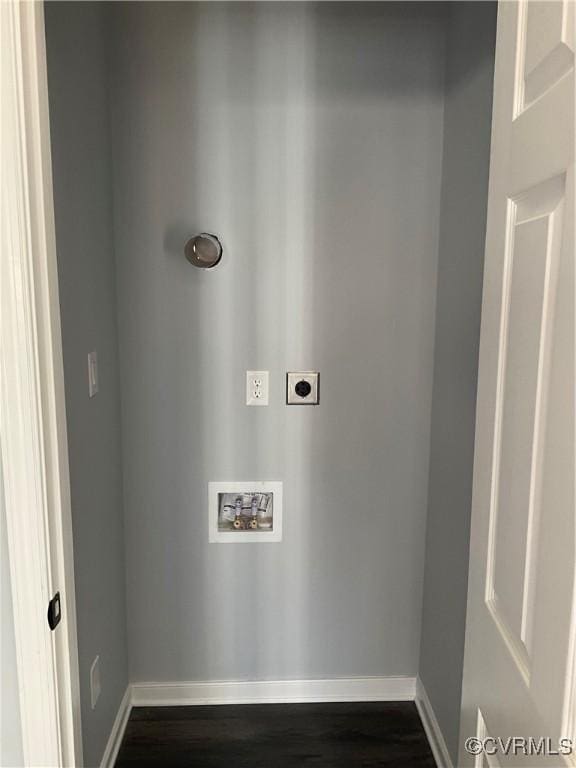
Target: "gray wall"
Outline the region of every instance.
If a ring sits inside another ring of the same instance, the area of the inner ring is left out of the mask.
[[[24,765],[20,718],[20,707],[16,661],[16,653],[8,546],[6,538],[6,515],[2,467],[0,462],[0,603],[2,619],[0,623],[0,668],[1,672],[0,727],[0,765],[6,768],[15,768]]]
[[[258,4],[130,3],[115,9],[113,136],[115,223],[120,343],[130,665],[132,681],[415,675],[418,667],[428,469],[442,144],[444,27],[436,4]],[[207,481],[244,479],[284,480],[284,542],[264,545],[208,545]],[[186,238],[202,228],[221,234],[226,250],[221,267],[204,274],[186,263],[181,252]],[[287,408],[284,403],[284,373],[291,369],[320,369],[322,400],[319,408]],[[245,371],[252,367],[271,371],[271,404],[267,409],[244,406]]]
[[[47,32],[51,124],[59,282],[61,307],[70,465],[84,758],[87,766],[98,765],[128,680],[125,604],[125,586],[120,427],[120,397],[118,369],[109,136],[106,33],[103,5],[84,3],[47,3],[45,7]],[[87,398],[87,353],[94,348],[99,353],[100,393],[92,399]],[[95,711],[90,707],[89,668],[96,655],[100,656],[102,692]]]
[[[88,765],[98,762],[127,680],[122,513],[122,464],[131,680],[251,679],[416,674],[418,666],[452,753],[456,752],[464,628],[477,356],[488,162],[495,13],[492,3],[451,4],[446,59],[444,4],[208,4],[134,3],[112,7],[109,30],[101,5],[52,2],[46,5],[53,153],[72,482],[84,738]],[[281,545],[208,545],[206,498],[208,480],[283,479],[286,527]],[[222,234],[226,257],[215,272],[197,272],[183,260],[182,247],[189,234],[202,229]],[[318,409],[283,406],[286,369],[320,369],[322,402]],[[244,373],[249,367],[271,370],[271,404],[267,409],[244,406]],[[89,707],[88,669],[96,653],[102,660],[103,694],[95,713]],[[86,394],[86,353],[98,349],[102,391],[93,401]],[[111,31],[112,142],[108,135],[107,32]],[[116,334],[120,339],[123,411],[119,405]],[[422,642],[419,637],[424,579]]]
[[[457,754],[467,588],[476,390],[489,158],[496,13],[496,4],[485,2],[451,3],[448,27],[447,63],[441,224],[440,235],[429,493],[420,669],[421,676],[454,760]]]

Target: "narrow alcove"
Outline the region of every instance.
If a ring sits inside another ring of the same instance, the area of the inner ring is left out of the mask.
[[[417,677],[425,687],[452,757],[456,759],[464,640],[475,406],[489,157],[496,12],[493,2],[249,3],[50,3],[45,4],[51,137],[71,481],[84,754],[86,766],[99,764],[128,683],[141,705],[199,695],[197,684],[212,685],[261,684],[281,700],[300,698],[414,699]],[[237,483],[251,499],[258,483],[282,483],[282,537],[227,545],[209,539],[209,483]],[[316,407],[286,406],[289,372],[320,372],[322,392]],[[205,231],[222,243],[222,259],[213,269],[196,269],[184,256],[187,241]],[[269,371],[268,406],[246,406],[246,371]],[[98,393],[88,397],[87,355],[97,351]],[[89,670],[99,657],[101,695],[92,707]]]

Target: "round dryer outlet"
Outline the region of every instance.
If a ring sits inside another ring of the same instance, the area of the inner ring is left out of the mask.
[[[287,394],[286,401],[288,405],[317,405],[319,402],[319,373],[310,371],[302,371],[298,372],[287,372]]]

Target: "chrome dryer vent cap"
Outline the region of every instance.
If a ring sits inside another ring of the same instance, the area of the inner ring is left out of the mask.
[[[220,262],[222,255],[222,246],[219,240],[215,235],[207,233],[201,233],[191,238],[186,244],[184,250],[187,260],[195,266],[206,269],[214,267]]]

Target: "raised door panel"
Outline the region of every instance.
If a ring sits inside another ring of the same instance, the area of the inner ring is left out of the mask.
[[[508,230],[503,279],[504,286],[500,341],[496,430],[493,461],[493,487],[489,528],[488,559],[486,575],[486,603],[502,638],[526,684],[530,682],[535,587],[537,582],[537,547],[540,519],[540,494],[542,467],[542,414],[546,413],[547,389],[546,362],[549,358],[551,318],[554,310],[565,184],[564,176],[546,182],[508,202]]]
[[[538,99],[574,65],[574,3],[547,0],[543,2],[532,2],[523,6],[523,15],[520,28],[523,33],[523,40],[519,49],[522,57],[522,97],[520,109],[524,108]]]

